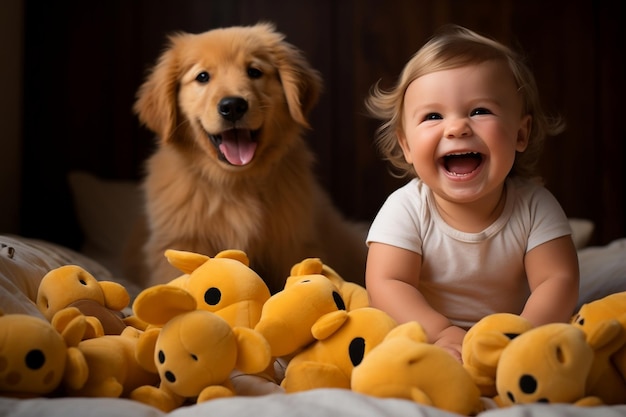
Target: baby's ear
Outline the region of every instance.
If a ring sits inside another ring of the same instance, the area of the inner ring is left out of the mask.
[[[532,115],[525,115],[522,119],[520,123],[520,127],[518,130],[516,149],[517,152],[524,152],[528,146],[532,124]]]
[[[410,164],[412,163],[412,159],[409,146],[408,145],[408,141],[404,132],[402,128],[398,127],[395,132],[396,136],[398,140],[398,143],[403,153],[404,158],[406,162]]]

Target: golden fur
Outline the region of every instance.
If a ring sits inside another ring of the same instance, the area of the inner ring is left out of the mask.
[[[253,26],[221,28],[198,34],[181,33],[171,37],[169,45],[138,92],[135,109],[141,121],[159,136],[157,150],[147,163],[147,175],[144,182],[147,228],[143,254],[149,278],[143,282],[150,285],[165,282],[181,274],[168,264],[164,254],[166,249],[188,250],[212,256],[223,249],[241,249],[248,254],[252,267],[266,282],[273,293],[282,289],[291,267],[307,257],[319,257],[347,279],[363,283],[366,252],[363,228],[344,220],[315,179],[312,169],[313,157],[301,134],[308,125],[306,116],[317,101],[321,86],[320,76],[310,66],[298,49],[284,40],[271,24],[262,23]]]

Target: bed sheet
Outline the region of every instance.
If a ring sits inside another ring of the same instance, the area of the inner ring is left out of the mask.
[[[296,416],[318,416],[322,415],[371,417],[406,416],[446,417],[454,414],[405,400],[393,399],[380,399],[359,394],[348,390],[330,389],[321,389],[292,394],[276,394],[254,397],[241,396],[181,407],[167,414],[149,406],[125,399],[85,398],[47,398],[17,399],[0,396],[0,416],[14,417],[129,416],[143,417],[164,416],[192,417],[199,416],[236,416],[253,415],[257,417],[285,415]],[[133,284],[114,278],[108,270],[91,259],[71,250],[50,243],[14,236],[0,236],[0,307],[7,313],[40,314],[33,302],[39,281],[50,269],[71,263],[81,265],[101,280],[116,280],[129,288],[131,293],[137,291]],[[586,248],[579,251],[582,279],[581,287],[591,298],[598,298],[609,293],[626,290],[626,238],[617,240],[606,246]],[[553,405],[537,404],[497,409],[489,400],[485,400],[488,409],[479,415],[486,417],[551,417],[582,416],[599,417],[626,416],[626,405],[582,408],[571,405]]]
[[[276,394],[258,397],[238,397],[227,399],[219,399],[199,404],[181,407],[169,413],[164,413],[154,408],[129,400],[122,399],[84,398],[35,399],[26,400],[0,399],[0,416],[13,417],[71,417],[75,416],[102,417],[106,416],[117,417],[158,417],[162,416],[175,417],[240,417],[245,416],[266,417],[289,416],[314,417],[325,416],[362,417],[455,417],[455,414],[406,400],[392,399],[380,399],[359,394],[348,390],[332,389],[319,389],[293,394]],[[626,415],[626,406],[607,406],[584,408],[571,405],[556,405],[535,404],[488,410],[480,414],[481,417],[622,417]]]

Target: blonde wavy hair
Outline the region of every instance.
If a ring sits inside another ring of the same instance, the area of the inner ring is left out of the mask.
[[[468,65],[477,64],[490,60],[501,60],[507,63],[514,77],[523,101],[523,113],[533,116],[528,145],[524,152],[517,152],[509,177],[516,176],[531,178],[537,177],[536,167],[546,137],[555,135],[563,131],[564,123],[559,117],[553,118],[547,116],[542,109],[534,76],[524,61],[523,57],[505,45],[457,25],[448,25],[443,28],[412,56],[403,69],[397,82],[393,88],[385,90],[380,87],[380,81],[373,86],[365,103],[367,109],[373,117],[382,121],[376,132],[375,144],[383,157],[395,167],[394,174],[400,177],[417,176],[413,166],[406,161],[398,141],[398,132],[402,127],[402,118],[405,92],[410,83],[421,76],[438,71],[457,68]]]

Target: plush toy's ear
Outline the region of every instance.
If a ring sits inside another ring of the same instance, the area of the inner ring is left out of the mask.
[[[83,338],[83,340],[101,336],[105,334],[110,335],[117,335],[121,333],[127,325],[125,321],[133,322],[138,324],[139,320],[127,320],[122,318],[119,310],[115,311],[93,300],[87,299],[82,299],[71,303],[67,307],[76,307],[82,314],[86,316],[88,327]]]
[[[323,340],[328,338],[342,327],[344,323],[348,320],[349,316],[347,310],[337,310],[323,315],[314,323],[311,329],[312,335],[318,340]]]
[[[420,404],[430,406],[434,406],[432,401],[430,397],[422,390],[416,387],[411,387],[409,391],[409,395],[412,400],[418,404]]]
[[[73,347],[77,346],[83,338],[87,330],[88,323],[85,316],[75,307],[69,307],[59,311],[52,317],[51,324],[62,336],[68,346]],[[102,336],[105,332],[100,328]]]
[[[156,373],[158,372],[154,359],[154,354],[158,337],[160,333],[160,328],[149,328],[142,333],[139,337],[135,349],[135,358],[138,364],[144,369],[149,372]]]
[[[192,295],[183,289],[178,287],[165,284],[161,284],[147,288],[138,295],[133,304],[133,310],[135,315],[141,320],[147,323],[157,326],[162,326],[175,316],[195,310],[197,307],[196,301]]]
[[[80,390],[87,382],[89,374],[89,368],[82,352],[77,347],[70,347],[67,351],[66,367],[65,367],[63,379],[64,383],[70,388],[74,390]]]
[[[404,337],[419,343],[426,343],[428,339],[426,334],[422,327],[419,323],[415,321],[411,321],[399,325],[389,331],[383,340],[386,340],[398,337]]]
[[[340,286],[344,283],[346,282],[334,269],[329,266],[325,264],[322,264],[322,270],[319,272],[323,275],[329,278],[335,285]]]
[[[232,249],[228,249],[230,250],[225,250],[220,252],[215,255],[215,258],[224,258],[236,260],[240,262],[249,268],[250,263],[247,255],[244,251]]]
[[[186,274],[190,274],[211,258],[205,255],[193,252],[183,251],[169,249],[165,251],[165,256],[170,264],[181,271]]]
[[[471,353],[480,363],[487,364],[494,366],[497,364],[504,348],[511,342],[510,338],[503,334],[494,332],[487,332],[480,335],[476,335],[473,343],[475,348]]]
[[[99,284],[102,289],[104,296],[104,300],[105,306],[113,310],[119,311],[123,309],[130,304],[130,296],[128,292],[125,287],[118,283],[110,281],[99,281]]]
[[[322,264],[322,270],[318,273],[328,278],[339,290],[345,302],[347,310],[350,311],[359,308],[370,307],[369,296],[365,287],[353,282],[345,281],[336,271],[326,264]]]
[[[281,387],[288,393],[292,393],[310,390],[314,388],[329,388],[327,387],[346,389],[350,389],[350,382],[346,377],[345,373],[333,363],[318,362],[312,361],[303,361],[289,364],[288,375],[297,375],[297,377],[286,377],[281,383]]]
[[[308,258],[296,264],[292,267],[290,272],[290,276],[297,276],[317,274],[321,274],[323,269],[323,264],[320,258]]]
[[[600,323],[585,336],[588,343],[592,348],[596,352],[611,345],[613,346],[613,350],[615,351],[625,344],[626,336],[624,333],[624,329],[617,319],[608,319]]]
[[[233,329],[237,342],[238,349],[237,360],[235,368],[245,373],[260,373],[268,367],[272,358],[270,345],[261,334],[251,329],[243,327],[234,327]]]

